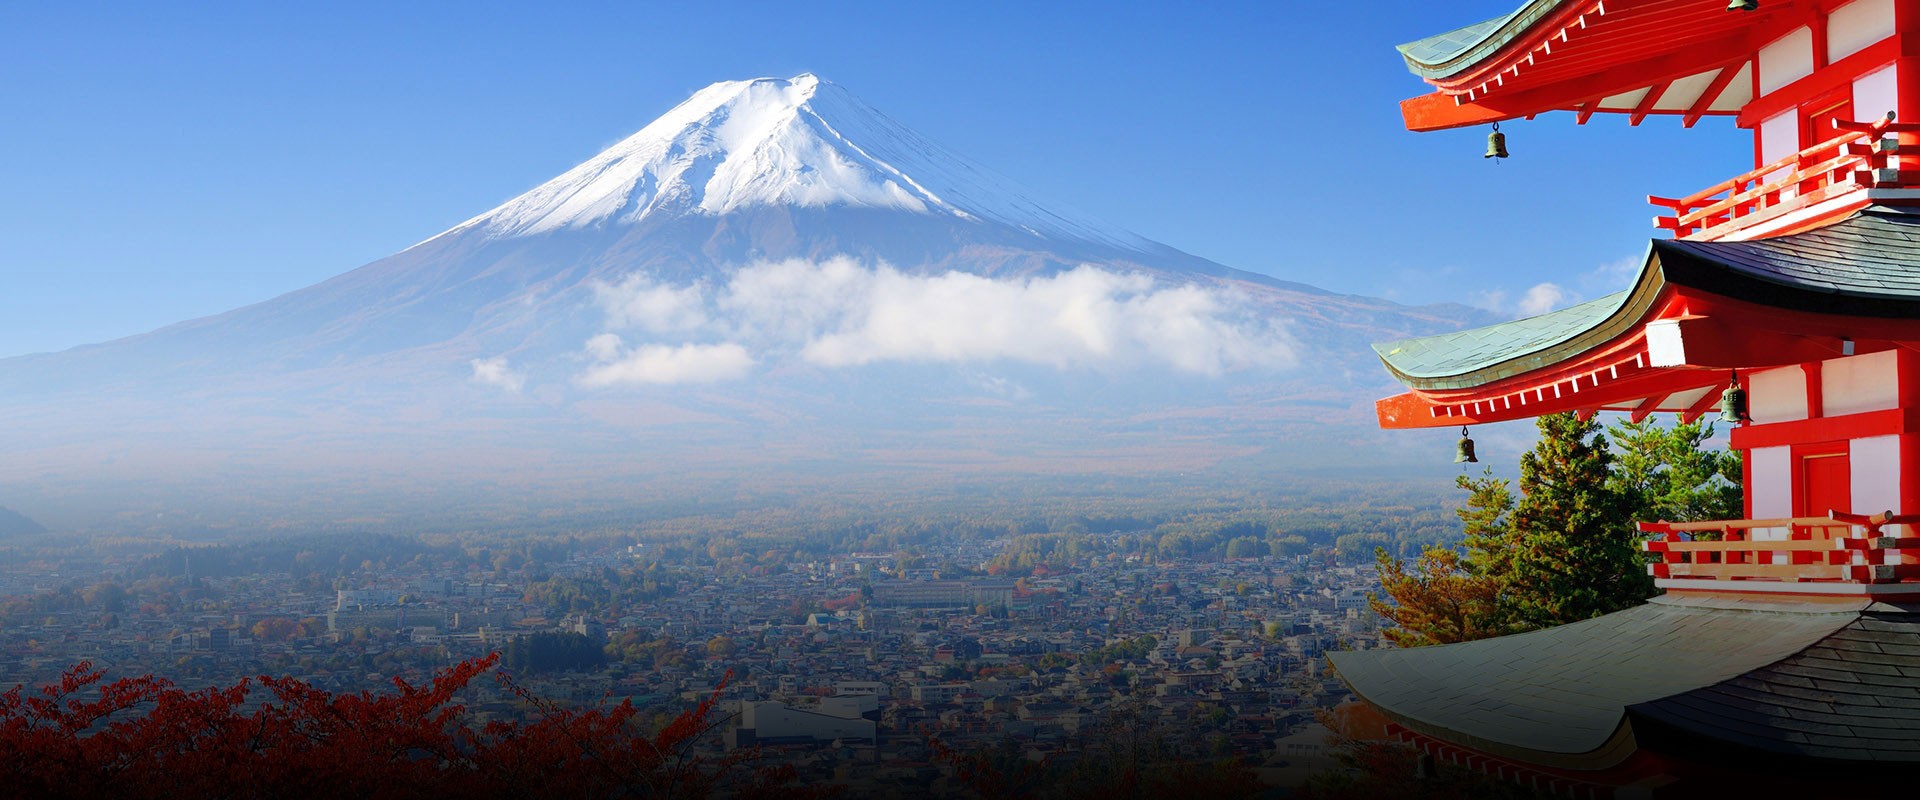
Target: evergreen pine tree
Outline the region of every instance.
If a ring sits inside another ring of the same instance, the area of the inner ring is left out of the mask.
[[[1608,428],[1617,452],[1612,479],[1617,490],[1633,494],[1640,519],[1676,522],[1739,518],[1743,512],[1741,480],[1742,462],[1738,451],[1702,447],[1714,433],[1710,423],[1703,420],[1666,427],[1651,418],[1640,422],[1620,421]]]
[[[1515,504],[1506,480],[1493,477],[1490,469],[1480,478],[1458,476],[1457,485],[1469,493],[1469,499],[1456,512],[1463,524],[1465,539],[1460,548],[1437,545],[1427,547],[1411,566],[1376,547],[1376,562],[1383,591],[1392,601],[1369,595],[1370,607],[1394,625],[1383,632],[1393,643],[1405,647],[1452,643],[1502,635],[1516,631],[1513,614],[1502,601],[1502,585],[1493,576],[1491,566],[1499,562],[1509,530],[1505,517]]]
[[[1540,442],[1521,458],[1520,497],[1509,519],[1503,549],[1489,566],[1490,572],[1505,588],[1504,602],[1519,623],[1527,626],[1546,627],[1590,618],[1635,605],[1653,593],[1652,583],[1644,568],[1635,526],[1636,497],[1610,480],[1613,458],[1597,422],[1565,413],[1539,417]]]

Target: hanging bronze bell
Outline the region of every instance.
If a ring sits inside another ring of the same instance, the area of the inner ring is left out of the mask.
[[[1748,412],[1746,394],[1735,379],[1723,392],[1720,402],[1720,409],[1719,420],[1726,423],[1735,424],[1748,420]]]
[[[1758,10],[1759,6],[1758,0],[1731,0],[1728,5],[1726,10],[1731,11],[1742,11],[1749,12]]]
[[[1453,463],[1478,463],[1475,451],[1475,443],[1468,435],[1468,428],[1462,427],[1462,438],[1456,443],[1456,456]]]
[[[1500,132],[1496,122],[1488,136],[1487,149],[1483,158],[1508,158],[1509,154],[1506,145],[1506,136]]]

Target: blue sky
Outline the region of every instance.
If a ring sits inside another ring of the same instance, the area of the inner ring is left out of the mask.
[[[1516,313],[1529,289],[1548,282],[1565,289],[1564,304],[1626,286],[1621,266],[1640,255],[1652,233],[1645,194],[1683,195],[1747,168],[1751,140],[1722,118],[1685,130],[1661,117],[1633,129],[1615,117],[1578,127],[1566,113],[1505,125],[1515,157],[1500,165],[1482,159],[1484,129],[1413,135],[1401,127],[1396,102],[1424,89],[1402,66],[1392,45],[1510,11],[1516,0],[1462,0],[1445,4],[1392,1],[1361,3],[576,3],[119,5],[89,3],[0,5],[0,231],[0,357],[102,341],[264,300],[381,258],[488,209],[589,157],[713,81],[814,71],[911,127],[1053,198],[1145,235],[1235,267],[1404,302],[1462,301]]]

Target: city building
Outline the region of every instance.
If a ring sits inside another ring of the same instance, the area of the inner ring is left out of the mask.
[[[774,701],[742,701],[739,727],[727,732],[730,747],[780,744],[809,744],[856,740],[871,743],[876,742],[878,698],[871,694],[821,698],[819,703],[810,708],[801,708]]]

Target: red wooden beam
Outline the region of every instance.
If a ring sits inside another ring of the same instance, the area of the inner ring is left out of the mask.
[[[1378,424],[1384,429],[1454,427],[1531,418],[1559,412],[1594,413],[1603,408],[1656,395],[1663,397],[1700,387],[1702,379],[1712,380],[1693,369],[1650,369],[1595,387],[1588,376],[1582,374],[1574,379],[1582,388],[1577,392],[1562,388],[1557,396],[1552,388],[1545,388],[1543,401],[1507,407],[1497,399],[1508,393],[1488,391],[1484,394],[1452,398],[1434,397],[1412,390],[1376,401]],[[1544,381],[1534,387],[1549,387]],[[1559,386],[1567,386],[1564,377]],[[1524,391],[1536,391],[1533,386]]]
[[[1630,420],[1634,423],[1642,422],[1659,408],[1669,395],[1661,394],[1655,394],[1649,396],[1630,412]]]
[[[1850,85],[1854,79],[1879,65],[1892,62],[1899,54],[1900,36],[1893,36],[1841,59],[1828,69],[1818,71],[1762,96],[1757,96],[1741,110],[1736,124],[1742,127],[1752,127],[1762,121],[1820,95]],[[1864,109],[1866,113],[1876,118],[1893,109]]]
[[[1730,447],[1743,450],[1758,447],[1785,446],[1817,441],[1841,441],[1876,436],[1914,433],[1920,430],[1920,409],[1888,409],[1838,416],[1763,424],[1750,424],[1735,428],[1730,434]]]
[[[1504,92],[1463,102],[1443,91],[1401,101],[1402,114],[1409,131],[1427,131],[1478,125],[1553,110],[1571,108],[1617,94],[1694,75],[1750,57],[1753,50],[1744,37],[1733,36],[1614,67],[1610,67],[1524,91]]]
[[[1766,8],[1758,15],[1728,15],[1722,8],[1705,5],[1696,0],[1668,0],[1664,2],[1644,2],[1598,15],[1598,7],[1580,3],[1536,24],[1524,35],[1517,37],[1497,56],[1483,60],[1473,68],[1431,83],[1445,91],[1455,92],[1490,81],[1551,44],[1551,57],[1535,59],[1533,74],[1545,70],[1583,73],[1591,71],[1584,64],[1599,60],[1617,64],[1663,45],[1674,51],[1695,46],[1684,39],[1742,34],[1757,27],[1775,28]]]
[[[1704,116],[1712,105],[1725,90],[1747,61],[1744,59],[1724,66],[1687,111],[1682,119],[1683,128],[1691,128]]]
[[[1714,391],[1714,387],[1709,387],[1708,391],[1705,393],[1682,413],[1680,420],[1682,424],[1690,424],[1697,420],[1709,410],[1713,409],[1719,400],[1719,392]]]
[[[1643,121],[1670,86],[1673,81],[1668,81],[1651,86],[1641,100],[1629,115],[1629,125],[1636,127]]]

